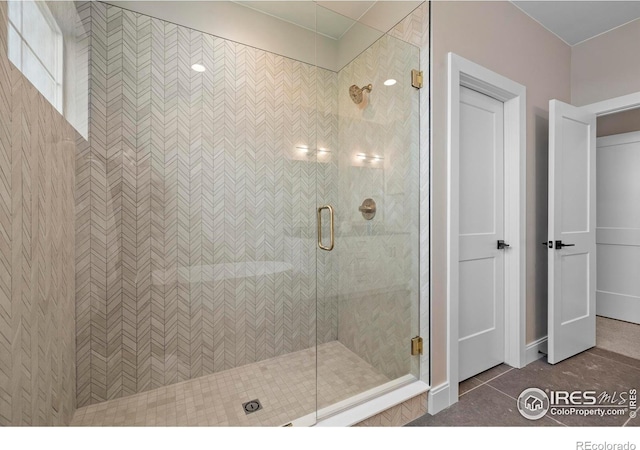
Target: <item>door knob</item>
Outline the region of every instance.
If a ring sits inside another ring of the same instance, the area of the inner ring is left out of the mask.
[[[503,240],[498,240],[497,243],[497,249],[504,249],[510,247],[510,245],[504,242],[506,241]]]
[[[564,247],[575,246],[575,244],[565,244],[560,240],[556,240],[555,243],[555,247],[557,251],[557,249],[561,249]]]

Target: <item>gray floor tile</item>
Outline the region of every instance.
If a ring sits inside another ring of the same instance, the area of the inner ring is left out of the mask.
[[[545,359],[538,360],[521,369],[512,371],[490,382],[491,385],[516,398],[525,388],[531,387],[561,389],[584,389],[601,390],[607,388],[628,389],[640,381],[637,370],[625,365],[617,364],[612,361],[594,354],[586,352],[554,365],[548,364]]]
[[[640,360],[632,358],[628,356],[610,351],[599,347],[594,347],[587,352],[604,357],[613,361],[621,363],[629,366],[634,367],[640,370]]]
[[[636,418],[630,420],[628,424],[625,426],[632,427],[640,427],[640,411],[639,413],[636,417]]]
[[[607,391],[609,393],[626,391],[632,388],[640,389],[640,371],[625,364],[620,364],[608,359],[589,352],[585,352],[554,365],[548,364],[545,358],[534,362],[522,369],[511,371],[496,379],[489,382],[488,384],[515,398],[526,388],[535,387],[545,390],[593,390],[597,392]],[[603,417],[595,416],[584,417],[575,415],[554,417],[564,424],[575,426],[620,426],[626,422],[629,416],[607,416]]]
[[[434,416],[428,414],[412,422],[407,426],[434,426],[438,427],[451,426],[561,426],[559,424],[546,417],[536,421],[526,419],[518,412],[515,400],[499,392],[487,385],[483,385],[469,392],[460,398],[459,402]]]
[[[522,417],[517,410],[515,400],[525,388],[536,387],[545,390],[593,390],[597,392],[619,393],[635,387],[640,392],[640,361],[602,349],[595,348],[554,365],[548,364],[545,359],[538,360],[521,369],[512,369],[503,365],[472,378],[461,383],[459,388],[461,395],[458,403],[434,416],[428,414],[412,422],[408,426],[547,426],[551,425],[584,426],[620,426],[624,424],[635,427],[640,426],[640,415],[628,421],[628,415],[620,416],[554,416],[548,415],[537,421],[530,421]],[[483,385],[481,379],[490,380]]]
[[[475,388],[476,388],[482,384],[482,381],[474,377],[473,377],[459,383],[459,395],[462,395]]]
[[[640,345],[637,344],[640,342],[640,325],[633,323],[597,316],[596,321],[596,341],[598,347],[634,358],[640,359]]]
[[[501,364],[490,369],[475,376],[475,378],[479,379],[480,381],[485,382],[490,380],[507,372],[513,368],[505,364]]]

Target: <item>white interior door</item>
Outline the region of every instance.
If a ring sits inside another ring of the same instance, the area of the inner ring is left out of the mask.
[[[549,234],[548,265],[548,362],[554,364],[594,346],[595,334],[596,246],[595,241],[596,211],[596,118],[594,114],[556,100],[550,100],[549,139],[549,181],[548,230]]]
[[[504,239],[504,186],[503,103],[492,98],[461,86],[460,94],[459,187],[459,381],[461,381],[499,364],[504,361],[504,252],[509,249],[498,249],[497,241]]]
[[[597,289],[596,310],[598,315],[640,324],[640,175],[640,132],[635,132],[597,138],[597,226],[596,233],[597,255]]]

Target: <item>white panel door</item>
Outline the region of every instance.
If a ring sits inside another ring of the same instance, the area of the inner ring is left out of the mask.
[[[504,361],[504,253],[505,249],[498,249],[497,241],[504,239],[504,188],[503,103],[480,93],[461,87],[460,97],[459,215],[459,380],[461,381],[499,364]]]
[[[549,138],[549,167],[548,228],[550,245],[548,251],[548,362],[554,364],[594,346],[595,340],[596,247],[595,240],[596,212],[596,141],[595,132],[596,118],[594,114],[556,100],[550,100]]]
[[[597,226],[596,230],[597,260],[597,280],[596,311],[598,315],[640,324],[640,132],[636,132],[597,138]]]

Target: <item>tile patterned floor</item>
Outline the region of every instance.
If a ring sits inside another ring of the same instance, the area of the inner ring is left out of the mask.
[[[596,345],[601,348],[633,358],[640,359],[640,325],[628,322],[596,316]]]
[[[71,426],[279,426],[316,411],[316,350],[309,349],[146,392],[81,408],[76,411]],[[334,341],[317,347],[318,370],[317,377],[317,388],[318,407],[322,408],[384,383],[390,380],[337,341]],[[247,416],[242,409],[242,403],[258,398],[264,408]]]
[[[521,416],[516,407],[516,399],[523,390],[530,387],[554,390],[574,390],[578,389],[613,392],[620,392],[634,388],[640,391],[640,360],[634,359],[596,347],[555,365],[547,364],[546,358],[538,360],[521,369],[514,369],[505,365],[498,366],[461,383],[459,387],[460,395],[459,402],[447,409],[435,415],[426,414],[412,422],[407,426],[591,426],[640,426],[640,415],[631,420],[628,415],[603,417],[555,416],[548,414],[538,421],[531,421]]]

